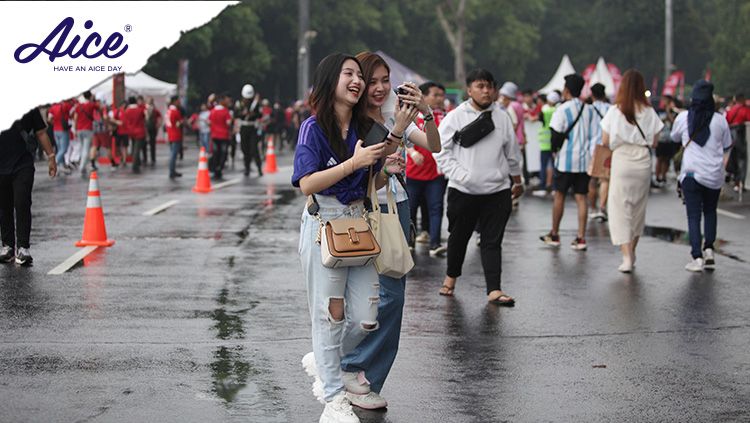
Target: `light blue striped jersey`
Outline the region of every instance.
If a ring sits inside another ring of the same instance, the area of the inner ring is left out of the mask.
[[[551,119],[550,127],[560,133],[566,132],[576,119],[583,105],[583,110],[580,118],[568,135],[555,159],[555,167],[559,172],[576,173],[586,173],[591,154],[591,133],[592,115],[595,114],[590,105],[586,105],[580,100],[575,98],[558,106]]]

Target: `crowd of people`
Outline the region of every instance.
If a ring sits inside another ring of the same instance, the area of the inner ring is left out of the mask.
[[[317,66],[310,102],[314,114],[300,124],[292,181],[309,198],[302,213],[299,249],[308,295],[313,350],[302,358],[303,369],[314,378],[313,393],[325,406],[320,422],[359,422],[351,406],[367,409],[385,408],[388,402],[379,394],[397,354],[404,301],[406,276],[412,264],[394,263],[393,254],[403,243],[428,242],[430,256],[447,257],[446,271],[439,295],[454,296],[470,238],[477,232],[488,303],[513,307],[516,301],[501,288],[502,243],[506,225],[527,186],[540,196],[552,195],[552,229],[539,239],[554,249],[561,245],[559,230],[567,194],[572,191],[577,207],[578,231],[570,246],[581,253],[589,248],[585,238],[589,217],[608,224],[612,245],[619,246],[623,259],[617,270],[628,274],[635,268],[637,243],[644,230],[646,206],[651,189],[665,187],[670,164],[674,162],[688,221],[692,259],[684,268],[696,272],[715,267],[716,209],[731,150],[737,163],[732,174],[740,191],[746,165],[745,123],[750,119],[744,97],[738,95],[726,114],[719,113],[710,81],[696,81],[689,105],[682,111],[678,100],[669,98],[658,113],[647,96],[643,77],[636,69],[627,71],[611,104],[601,83],[592,85],[590,99],[580,99],[586,81],[578,74],[567,75],[561,91],[536,96],[508,81],[500,85],[486,69],[475,69],[466,75],[467,100],[448,111],[444,109],[445,89],[440,83],[390,85],[390,68],[379,55],[367,51],[354,56],[333,53]],[[539,121],[540,171],[534,175],[527,167],[525,125],[526,120]],[[376,216],[394,207],[398,214],[398,228]],[[444,203],[448,222],[447,247],[440,242]],[[379,251],[374,254],[369,229],[378,234]],[[397,230],[400,240],[380,234]]]

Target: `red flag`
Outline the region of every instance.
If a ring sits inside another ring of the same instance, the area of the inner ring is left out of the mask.
[[[661,96],[670,96],[674,97],[676,94],[677,88],[680,83],[684,84],[684,72],[680,71],[675,71],[668,77],[664,84]]]

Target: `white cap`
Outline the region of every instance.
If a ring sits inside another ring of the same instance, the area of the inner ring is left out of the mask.
[[[255,95],[254,87],[250,84],[245,84],[242,88],[241,92],[241,96],[246,99],[250,99],[254,97]]]
[[[557,92],[553,91],[547,95],[547,101],[552,103],[555,104],[559,103],[560,101],[560,96]]]
[[[515,100],[518,89],[517,85],[512,82],[509,81],[504,83],[499,91],[500,95],[513,99]]]

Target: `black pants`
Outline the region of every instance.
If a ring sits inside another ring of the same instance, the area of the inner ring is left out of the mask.
[[[148,162],[148,150],[150,151],[151,161],[153,163],[155,163],[156,145],[157,130],[152,130],[154,131],[148,130],[148,147],[144,148],[143,155],[144,160],[144,164]]]
[[[29,248],[32,218],[31,214],[32,192],[35,168],[30,166],[18,170],[8,175],[0,175],[0,231],[2,238],[2,243],[10,247]]]
[[[512,209],[511,193],[510,189],[487,195],[474,195],[464,193],[454,188],[449,188],[447,198],[447,213],[449,224],[448,228],[449,232],[447,262],[447,276],[456,278],[461,276],[462,267],[465,257],[466,249],[475,227],[478,223],[481,239],[480,247],[482,264],[488,294],[492,291],[501,289],[502,243],[505,228]]]
[[[262,163],[260,155],[259,146],[260,138],[257,133],[257,128],[250,126],[244,126],[240,128],[241,144],[241,148],[243,153],[244,165],[244,170],[247,175],[250,171],[251,162],[254,161],[258,169],[259,176],[263,174],[262,169]]]
[[[214,149],[214,153],[212,156],[213,165],[212,167],[215,177],[219,178],[222,177],[223,172],[225,164],[228,154],[229,145],[230,141],[225,139],[217,139],[213,138]]]
[[[132,154],[134,159],[132,168],[134,172],[139,172],[141,164],[141,154],[145,155],[145,144],[146,140],[142,138],[141,139],[131,138],[131,142],[133,146],[133,152]]]

